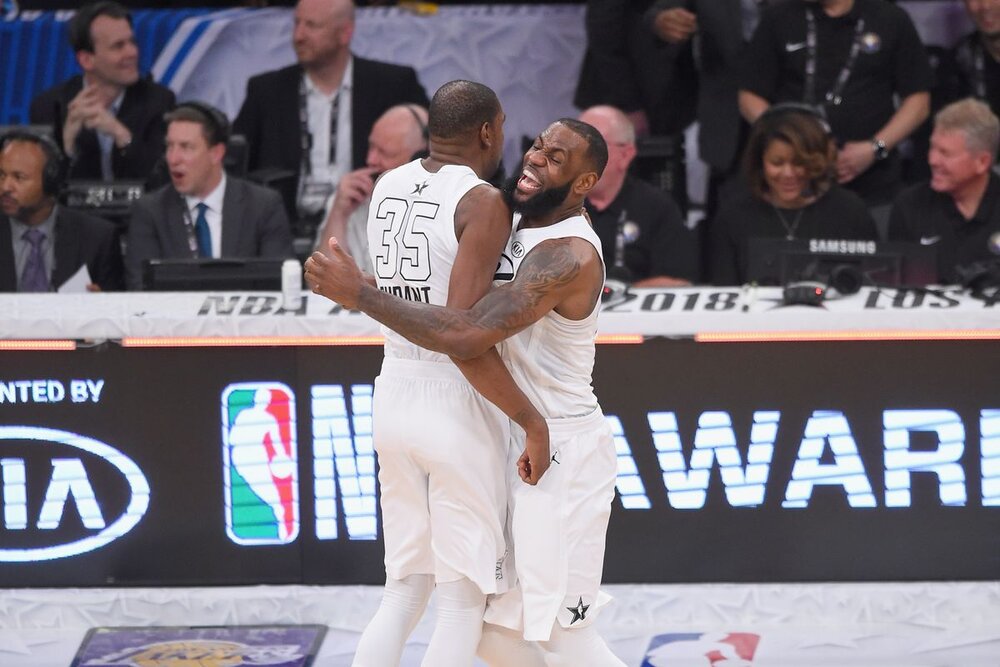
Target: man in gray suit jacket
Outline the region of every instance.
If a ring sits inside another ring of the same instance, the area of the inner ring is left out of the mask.
[[[199,102],[186,102],[167,114],[166,160],[172,182],[134,202],[127,238],[126,257],[127,286],[131,290],[142,289],[144,262],[156,258],[285,258],[293,256],[291,230],[280,196],[274,191],[224,173],[223,163],[229,131],[228,119],[218,109]]]

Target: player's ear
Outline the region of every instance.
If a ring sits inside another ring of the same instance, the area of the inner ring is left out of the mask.
[[[484,147],[488,147],[492,146],[495,136],[495,129],[490,121],[484,121],[480,127],[479,132],[479,138],[481,143]]]
[[[586,196],[598,182],[599,178],[596,172],[590,171],[578,176],[573,185],[573,189],[576,194]]]

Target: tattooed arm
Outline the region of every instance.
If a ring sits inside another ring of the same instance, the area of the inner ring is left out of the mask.
[[[534,248],[522,262],[514,281],[488,293],[470,309],[464,310],[405,301],[364,284],[350,257],[334,243],[332,258],[315,253],[307,264],[307,276],[315,291],[349,308],[358,309],[422,347],[444,353],[459,359],[470,359],[478,356],[499,342],[526,328],[553,310],[570,319],[582,319],[591,311],[599,298],[603,280],[601,261],[592,245],[580,238],[564,238],[545,241]]]
[[[455,233],[459,243],[450,277],[447,306],[458,309],[470,308],[490,290],[498,260],[511,233],[511,213],[498,190],[487,184],[472,189],[460,200],[455,213]],[[472,359],[451,359],[474,388],[526,432],[525,452],[518,466],[519,475],[525,483],[536,484],[550,464],[548,425],[541,414],[515,382],[496,349],[492,346]]]

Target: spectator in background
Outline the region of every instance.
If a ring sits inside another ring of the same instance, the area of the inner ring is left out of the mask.
[[[350,0],[299,0],[295,9],[293,42],[298,64],[253,77],[248,81],[246,97],[234,124],[235,131],[245,136],[249,145],[249,170],[280,170],[292,175],[285,193],[286,205],[294,219],[318,224],[340,179],[351,170],[364,166],[368,136],[377,118],[392,105],[410,103],[427,106],[428,100],[413,68],[374,61],[354,56],[349,49],[354,29],[354,3]]]
[[[1000,3],[996,0],[964,0],[965,7],[975,26],[976,30],[962,39],[953,49],[952,56],[957,76],[955,99],[974,97],[987,103],[994,113],[1000,112]]]
[[[698,254],[694,237],[685,225],[680,209],[668,194],[628,174],[629,167],[636,155],[635,134],[632,124],[623,112],[611,106],[595,106],[584,111],[578,119],[598,129],[608,146],[608,161],[601,178],[587,196],[586,207],[602,244],[604,260],[608,277],[641,287],[689,285],[698,279]]]
[[[611,105],[625,112],[633,124],[637,137],[650,135],[671,138],[665,169],[672,173],[673,196],[683,210],[687,208],[686,173],[684,158],[684,131],[694,120],[698,81],[689,45],[674,47],[660,41],[654,36],[645,20],[645,15],[653,0],[588,0],[586,8],[587,46],[573,103],[581,110],[596,105]]]
[[[895,148],[921,125],[929,113],[930,68],[924,48],[907,12],[884,0],[794,0],[766,8],[746,54],[739,98],[740,111],[751,123],[771,104],[784,101],[804,102],[822,110],[828,120],[839,147],[836,165],[837,180],[861,196],[878,217],[884,218],[894,195],[902,185],[901,162]]]
[[[93,291],[121,290],[124,286],[121,250],[116,230],[110,222],[58,205],[56,197],[65,180],[66,170],[65,158],[52,139],[16,129],[0,138],[0,221],[0,292],[50,292],[61,287],[84,267],[89,277],[86,289]]]
[[[697,68],[698,84],[697,110],[699,158],[710,167],[705,217],[710,221],[714,216],[720,196],[725,196],[726,186],[739,171],[739,160],[746,135],[747,126],[739,112],[737,101],[740,62],[759,19],[759,13],[768,0],[656,0],[647,13],[646,19],[656,37],[668,44],[675,50],[690,42]]]
[[[1000,178],[992,170],[1000,141],[1000,121],[984,102],[970,98],[948,105],[935,116],[928,157],[931,174],[930,181],[912,186],[899,195],[893,206],[889,224],[889,239],[918,242],[936,248],[939,276],[944,283],[960,282],[960,269],[979,261],[996,260],[1000,254]]]
[[[293,256],[290,227],[279,196],[272,190],[226,174],[222,166],[230,130],[228,120],[220,110],[200,102],[185,102],[167,114],[166,160],[171,183],[142,197],[133,204],[126,249],[127,284],[130,290],[142,289],[143,262],[156,258],[287,258]]]
[[[51,125],[55,136],[70,159],[69,178],[98,180],[131,179],[146,180],[163,151],[165,129],[163,114],[174,106],[175,99],[172,91],[140,75],[138,64],[139,56],[129,11],[116,2],[100,1],[80,8],[70,22],[68,29],[70,42],[83,73],[37,96],[32,102],[30,116],[31,123]]]
[[[799,104],[778,104],[762,113],[752,128],[744,156],[744,168],[750,191],[723,203],[713,227],[711,280],[715,285],[739,285],[747,282],[750,259],[750,240],[756,238],[877,240],[875,225],[863,201],[855,194],[839,186],[836,180],[836,151],[827,125],[812,107]]]
[[[376,122],[369,136],[366,166],[348,173],[340,180],[328,215],[318,234],[315,249],[327,253],[330,236],[335,236],[343,249],[352,256],[362,270],[370,274],[374,273],[369,253],[367,225],[372,190],[376,179],[383,173],[411,161],[418,154],[426,151],[428,143],[427,130],[428,113],[424,107],[410,104],[391,107]]]

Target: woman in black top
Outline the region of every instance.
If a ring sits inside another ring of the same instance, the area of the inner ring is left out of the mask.
[[[877,240],[876,226],[863,201],[856,195],[838,186],[835,180],[836,149],[824,120],[812,109],[803,105],[781,104],[772,107],[758,118],[753,127],[744,154],[744,168],[748,190],[723,204],[712,227],[711,281],[717,285],[740,285],[747,282],[750,262],[750,238]]]

